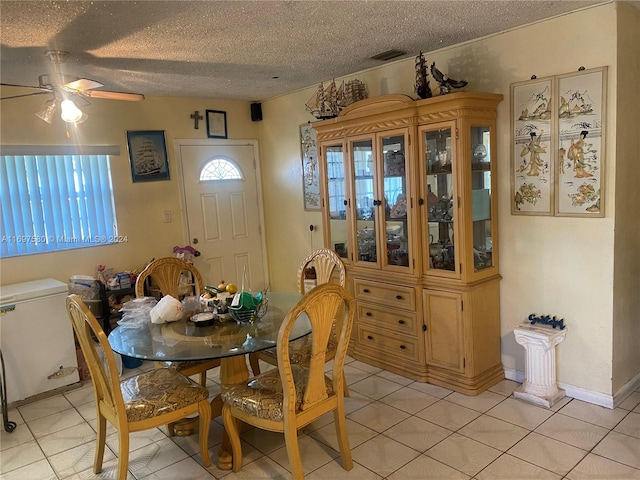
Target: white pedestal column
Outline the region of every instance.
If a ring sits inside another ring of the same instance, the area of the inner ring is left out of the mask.
[[[567,329],[560,330],[542,326],[536,326],[529,324],[524,324],[514,330],[515,339],[517,343],[524,346],[526,353],[525,380],[522,385],[514,391],[514,397],[542,406],[549,408],[565,396],[564,390],[558,388],[556,377],[556,345],[564,341]]]

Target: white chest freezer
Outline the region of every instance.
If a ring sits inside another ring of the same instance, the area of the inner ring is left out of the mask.
[[[0,345],[5,365],[5,374],[7,389],[5,393],[8,403],[22,400],[35,395],[78,382],[79,378],[75,344],[72,326],[66,312],[67,284],[50,278],[21,283],[0,286]]]

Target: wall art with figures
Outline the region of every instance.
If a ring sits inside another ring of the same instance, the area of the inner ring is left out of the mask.
[[[604,154],[607,66],[555,76],[511,84],[512,140],[511,182],[512,190],[511,213],[519,215],[544,215],[598,217],[604,217]]]
[[[304,209],[308,211],[321,210],[320,197],[319,170],[317,142],[316,132],[309,123],[300,125],[300,135],[303,181],[303,187]]]

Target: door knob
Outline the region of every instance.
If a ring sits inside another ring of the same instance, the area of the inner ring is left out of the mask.
[[[193,238],[192,243],[194,244],[198,244],[199,241],[198,238]]]

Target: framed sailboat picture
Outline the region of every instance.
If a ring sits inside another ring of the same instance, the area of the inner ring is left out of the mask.
[[[127,141],[133,182],[157,181],[170,179],[169,168],[164,131],[127,131]]]

